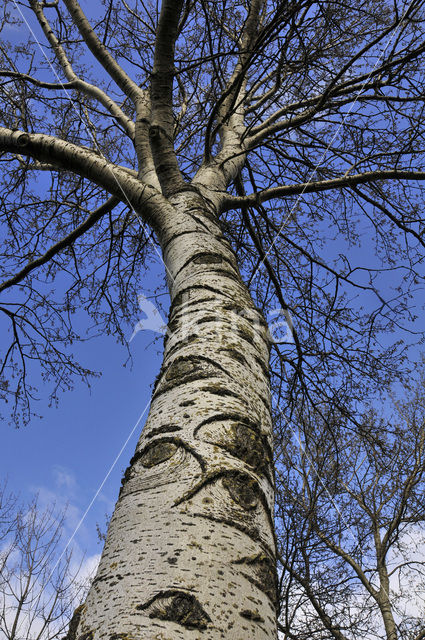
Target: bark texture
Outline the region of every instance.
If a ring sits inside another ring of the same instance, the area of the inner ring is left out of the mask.
[[[164,215],[160,240],[167,269],[172,302],[161,370],[156,382],[149,417],[125,476],[108,534],[99,569],[78,622],[75,640],[175,640],[180,639],[273,640],[276,636],[276,596],[275,543],[273,529],[273,485],[270,398],[268,374],[269,341],[267,327],[241,279],[234,254],[203,198],[188,191],[172,196],[173,216]]]

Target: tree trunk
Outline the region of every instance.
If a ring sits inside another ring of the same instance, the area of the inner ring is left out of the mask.
[[[397,640],[398,637],[397,632],[397,628],[394,619],[390,603],[389,598],[385,598],[385,601],[379,604],[380,609],[382,614],[386,635],[386,640]]]
[[[384,624],[386,636],[386,640],[397,640],[398,636],[397,629],[392,610],[390,599],[390,586],[387,568],[381,555],[378,555],[378,570],[380,578],[380,589],[378,593],[377,602],[382,615],[382,617]]]
[[[203,199],[193,192],[184,192],[170,198],[175,210],[171,221],[164,221],[159,237],[167,270],[172,301],[162,367],[156,382],[149,415],[133,457],[123,479],[123,484],[111,522],[98,572],[70,640],[176,640],[181,639],[276,640],[276,583],[273,503],[272,439],[268,369],[269,343],[267,327],[241,279],[234,254]]]

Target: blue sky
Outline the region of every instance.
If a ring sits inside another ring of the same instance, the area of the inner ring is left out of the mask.
[[[74,390],[60,395],[58,406],[49,406],[48,397],[50,388],[38,388],[40,400],[33,407],[43,418],[34,418],[27,426],[16,429],[5,422],[1,425],[0,480],[7,478],[8,488],[25,501],[38,494],[41,508],[55,502],[58,509],[67,508],[64,536],[65,544],[80,525],[75,536],[75,544],[89,556],[98,553],[101,548],[97,540],[96,523],[105,530],[105,515],[111,515],[119,490],[121,477],[133,453],[142,428],[146,420],[153,382],[160,368],[163,337],[150,331],[139,331],[132,341],[133,363],[129,364],[127,351],[111,336],[103,336],[73,345],[71,350],[78,362],[100,373],[101,377],[91,379],[91,389],[76,379]],[[140,293],[147,293],[158,284],[158,270],[154,267],[150,273],[140,275]],[[13,42],[26,39],[29,34],[28,28],[24,25],[7,28],[5,36]],[[44,42],[40,29],[31,12],[23,10],[37,38]],[[0,318],[0,352],[4,354],[4,348],[9,342],[4,330],[4,320]],[[87,328],[94,323],[81,313],[77,318],[78,324]],[[46,79],[56,81],[52,70],[46,70]],[[109,472],[108,478],[90,508],[90,505]],[[96,61],[91,58],[90,63],[103,73]],[[85,9],[90,17],[90,4],[82,3]],[[133,327],[127,327],[128,338],[132,335]],[[38,373],[34,371],[33,378],[38,379]],[[39,181],[42,190],[43,176]],[[125,444],[122,454],[116,459]]]
[[[139,331],[132,340],[133,365],[126,364],[127,352],[110,336],[100,337],[74,345],[73,351],[78,358],[92,368],[102,373],[101,377],[93,379],[91,389],[77,380],[73,391],[61,394],[58,407],[49,407],[46,394],[41,388],[36,409],[43,417],[34,419],[25,427],[18,429],[4,423],[2,427],[0,458],[1,478],[8,477],[8,487],[25,499],[30,499],[35,493],[39,493],[42,507],[53,501],[61,508],[68,504],[68,518],[64,537],[70,537],[96,493],[149,401],[153,382],[159,370],[162,337],[150,331]],[[104,529],[105,515],[111,513],[118,494],[121,477],[133,452],[147,415],[146,411],[109,476],[76,535],[77,544],[90,555],[100,551],[96,536],[96,522]],[[3,334],[3,343],[7,337]]]

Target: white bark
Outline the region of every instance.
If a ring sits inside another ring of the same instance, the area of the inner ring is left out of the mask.
[[[164,223],[160,240],[170,279],[172,302],[162,368],[156,384],[149,416],[123,484],[109,530],[99,569],[85,605],[78,611],[67,640],[176,640],[181,639],[272,640],[276,638],[276,590],[270,400],[268,377],[268,330],[238,273],[235,257],[202,199],[196,193],[184,192],[171,198],[175,211]]]
[[[54,52],[57,59],[62,68],[67,79],[72,84],[72,88],[76,89],[89,96],[99,101],[122,126],[132,141],[135,135],[135,125],[124,113],[114,100],[98,87],[79,78],[75,72],[64,50],[59,41],[53,32],[49,23],[44,14],[42,4],[35,0],[31,0],[30,4],[45,35]]]
[[[144,183],[126,167],[117,165],[109,161],[104,157],[99,155],[93,150],[49,135],[28,133],[23,131],[0,127],[0,149],[14,154],[19,158],[21,154],[32,158],[43,163],[47,163],[58,170],[63,169],[74,172],[102,187],[109,193],[132,206],[141,218],[152,226],[155,231],[158,227],[157,217],[165,210],[170,209],[167,201],[153,185]]]

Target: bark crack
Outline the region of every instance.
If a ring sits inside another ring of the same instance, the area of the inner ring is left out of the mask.
[[[210,616],[206,612],[196,597],[192,594],[177,590],[168,590],[159,593],[145,603],[137,606],[137,610],[143,611],[151,618],[156,618],[177,623],[189,629],[206,629],[211,620]]]

